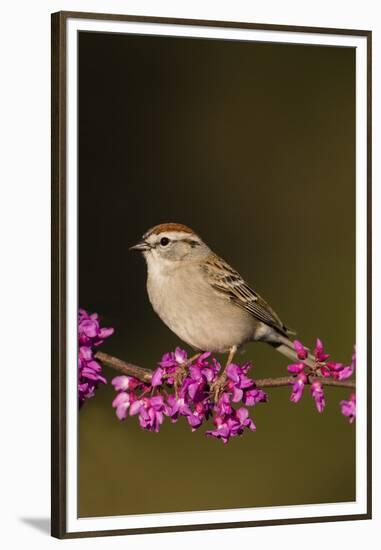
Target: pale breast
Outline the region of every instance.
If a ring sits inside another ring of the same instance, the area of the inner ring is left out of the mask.
[[[224,352],[234,345],[239,346],[253,339],[255,329],[258,323],[251,315],[234,305],[227,299],[220,296],[212,289],[197,265],[192,267],[188,265],[185,269],[181,267],[158,271],[148,268],[147,290],[150,300],[155,311],[166,325],[182,340],[198,350],[216,352]]]

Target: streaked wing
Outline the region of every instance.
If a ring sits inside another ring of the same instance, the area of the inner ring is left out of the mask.
[[[208,276],[209,283],[215,290],[252,315],[259,320],[275,328],[281,332],[287,335],[287,329],[273,309],[256,292],[252,290],[242,278],[239,273],[223,260],[214,254],[210,254],[206,260],[204,268]]]

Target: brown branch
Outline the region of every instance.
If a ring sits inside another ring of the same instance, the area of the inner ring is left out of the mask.
[[[122,374],[132,376],[144,382],[150,382],[152,375],[152,370],[140,367],[131,363],[126,362],[103,352],[98,351],[95,355],[95,358],[102,362],[103,364],[116,370]],[[255,380],[256,386],[260,388],[271,387],[276,387],[287,386],[294,381],[293,377],[284,376],[286,377],[268,378]],[[325,378],[318,378],[325,385],[349,388],[355,388],[355,381],[351,380],[342,380],[342,381]]]
[[[288,385],[294,381],[293,377],[289,377],[285,377],[271,378],[267,378],[255,380],[256,386],[263,388],[264,387],[278,387]],[[335,380],[326,378],[322,378],[318,377],[319,381],[325,385],[332,386],[350,388],[354,389],[356,385],[354,380]]]
[[[122,374],[132,376],[144,382],[150,382],[152,375],[152,371],[135,365],[131,363],[126,362],[103,352],[98,351],[95,355],[95,358],[102,362],[103,364],[116,370]]]

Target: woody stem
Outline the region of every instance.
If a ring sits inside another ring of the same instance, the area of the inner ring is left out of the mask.
[[[125,375],[132,376],[144,382],[149,383],[152,377],[152,370],[144,368],[120,359],[103,352],[97,351],[94,357],[104,365],[113,369]],[[259,379],[255,380],[256,386],[260,388],[271,387],[276,387],[287,386],[293,382],[293,377],[289,376],[283,376],[285,377],[267,378]],[[321,383],[326,386],[331,386],[355,389],[356,385],[354,380],[335,380],[328,378],[319,378]],[[188,360],[187,364],[190,364]]]

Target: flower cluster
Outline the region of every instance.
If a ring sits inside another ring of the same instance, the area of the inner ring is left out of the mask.
[[[112,383],[117,393],[113,403],[118,418],[123,421],[129,416],[137,416],[141,427],[157,433],[166,418],[175,423],[180,417],[184,417],[193,431],[198,429],[210,419],[214,427],[205,431],[207,436],[220,439],[226,444],[230,438],[243,434],[245,430],[255,431],[256,427],[249,415],[248,408],[267,401],[267,395],[248,375],[251,364],[230,364],[223,370],[221,364],[207,352],[189,359],[184,349],[176,348],[175,352],[165,353],[148,382],[144,382],[135,377],[123,375],[114,377]],[[290,382],[292,389],[290,400],[295,403],[300,401],[306,385],[310,385],[310,393],[320,414],[325,407],[324,383],[340,382],[353,375],[356,365],[356,352],[354,351],[350,365],[330,361],[321,340],[317,339],[313,354],[298,340],[293,341],[298,362],[288,365],[287,369],[292,375]],[[102,374],[102,366],[96,359],[95,349],[114,333],[114,329],[101,327],[98,314],[88,314],[84,309],[80,309],[78,319],[78,339],[79,343],[78,366],[78,392],[79,406],[94,395],[99,383],[107,383],[106,378]],[[356,418],[356,396],[353,392],[348,399],[340,401],[341,411],[351,424]]]
[[[94,358],[94,353],[93,348],[99,346],[108,337],[114,332],[114,328],[101,328],[99,322],[99,318],[97,314],[88,314],[84,309],[80,309],[78,319],[78,342],[79,346],[78,363],[78,392],[79,406],[81,407],[86,400],[94,396],[96,388],[100,382],[105,384],[106,380],[102,374],[102,367]]]
[[[118,393],[113,402],[117,417],[123,421],[129,416],[138,415],[140,426],[144,429],[157,432],[166,417],[175,423],[181,416],[185,418],[193,431],[197,429],[211,417],[215,428],[206,431],[206,435],[220,439],[226,444],[231,437],[241,435],[246,428],[253,431],[256,429],[246,407],[267,401],[267,394],[256,387],[255,382],[246,375],[251,365],[247,363],[243,365],[230,364],[223,375],[220,363],[208,353],[189,360],[185,351],[178,347],[174,352],[165,354],[153,373],[150,384],[143,382],[131,376],[117,376],[111,382]],[[219,391],[214,390],[219,383]]]
[[[354,373],[356,362],[356,355],[355,350],[352,356],[352,361],[350,365],[328,361],[329,355],[325,353],[324,347],[321,340],[317,339],[313,355],[309,353],[308,349],[298,340],[294,340],[294,346],[299,362],[287,366],[287,369],[293,376],[291,383],[293,387],[292,392],[290,397],[291,401],[297,403],[301,398],[303,394],[305,385],[309,382],[311,386],[310,391],[316,405],[318,412],[323,412],[325,405],[325,398],[323,388],[323,383],[324,379],[330,378],[334,380],[344,380],[350,377]],[[353,393],[349,401],[341,401],[342,414],[349,417],[351,423],[355,417],[355,397]]]

